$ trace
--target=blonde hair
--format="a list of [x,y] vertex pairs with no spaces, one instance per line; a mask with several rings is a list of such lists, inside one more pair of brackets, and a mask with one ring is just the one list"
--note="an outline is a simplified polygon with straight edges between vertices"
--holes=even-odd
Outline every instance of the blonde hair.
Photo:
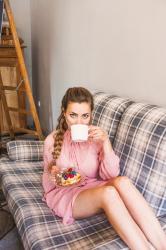
[[54,136],[54,146],[53,157],[55,161],[57,160],[60,155],[63,141],[64,135],[64,134],[68,128],[64,114],[64,113],[67,109],[69,103],[72,102],[79,103],[86,102],[90,104],[91,110],[92,111],[94,106],[92,94],[86,89],[82,87],[72,87],[74,88],[69,88],[62,99],[61,108],[61,113],[58,119],[58,123]]

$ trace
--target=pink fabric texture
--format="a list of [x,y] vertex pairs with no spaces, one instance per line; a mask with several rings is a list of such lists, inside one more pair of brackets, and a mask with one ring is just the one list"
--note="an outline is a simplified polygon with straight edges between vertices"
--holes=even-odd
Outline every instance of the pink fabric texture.
[[72,215],[72,208],[75,200],[77,196],[81,191],[105,184],[109,180],[119,174],[119,158],[115,154],[113,149],[109,155],[105,155],[102,149],[102,144],[98,142],[87,141],[85,142],[73,142],[71,139],[71,135],[69,130],[67,130],[64,135],[64,138],[60,156],[55,164],[62,169],[74,166],[77,170],[83,172],[85,176],[85,180],[79,184],[75,186],[67,187],[56,187],[54,183],[51,181],[47,170],[49,163],[53,161],[53,157],[52,155],[54,144],[54,137],[53,139],[54,132],[47,136],[44,145],[44,171],[42,180],[44,191],[44,199],[49,207],[53,210],[56,215],[63,218],[63,224],[71,224],[75,221]]

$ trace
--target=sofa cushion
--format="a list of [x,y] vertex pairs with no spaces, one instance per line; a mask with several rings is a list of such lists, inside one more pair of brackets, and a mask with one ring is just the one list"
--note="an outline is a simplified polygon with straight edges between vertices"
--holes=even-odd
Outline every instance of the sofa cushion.
[[99,126],[106,130],[108,132],[111,142],[113,142],[118,125],[122,115],[124,111],[132,102],[130,99],[127,99],[119,97],[114,95],[110,95],[102,92],[96,92],[94,95],[94,107],[92,123],[94,125]]
[[7,150],[10,160],[17,161],[38,161],[43,159],[43,146],[44,142],[42,141],[24,140],[19,140],[15,141],[11,141],[7,143]]
[[115,152],[120,156],[120,161],[121,175],[125,175],[129,177],[134,183],[144,196],[145,198],[150,204],[154,210],[157,216],[161,215],[166,214],[166,110],[155,106],[138,103],[134,103],[128,107],[124,113],[120,122],[116,136],[114,141],[114,145]]

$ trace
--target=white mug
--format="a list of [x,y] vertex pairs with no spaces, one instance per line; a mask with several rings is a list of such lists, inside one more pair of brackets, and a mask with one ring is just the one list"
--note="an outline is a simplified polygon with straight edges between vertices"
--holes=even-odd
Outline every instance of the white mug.
[[88,125],[82,124],[73,124],[75,125],[71,125],[71,137],[73,141],[78,142],[82,142],[87,140],[88,138]]

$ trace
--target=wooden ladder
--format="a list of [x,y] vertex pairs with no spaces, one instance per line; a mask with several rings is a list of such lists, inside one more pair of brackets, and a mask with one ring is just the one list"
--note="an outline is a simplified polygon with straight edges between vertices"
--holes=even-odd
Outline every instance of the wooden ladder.
[[[16,108],[8,107],[5,94],[5,90],[16,91],[16,88],[14,87],[3,85],[2,77],[1,76],[1,71],[0,74],[0,98],[3,105],[9,130],[10,136],[12,139],[15,137],[15,133],[18,132],[37,136],[40,140],[44,139],[41,128],[34,101],[30,84],[26,68],[22,51],[15,24],[14,19],[10,5],[9,0],[4,0],[4,6],[7,16],[9,23],[16,52],[20,74],[22,79],[21,84],[21,91],[24,91],[26,95],[29,102],[29,111],[25,109]],[[28,129],[24,128],[14,128],[10,116],[10,111],[18,112],[20,114],[28,115],[32,116],[35,126],[35,130]],[[20,86],[18,84],[17,89],[18,90]]]

